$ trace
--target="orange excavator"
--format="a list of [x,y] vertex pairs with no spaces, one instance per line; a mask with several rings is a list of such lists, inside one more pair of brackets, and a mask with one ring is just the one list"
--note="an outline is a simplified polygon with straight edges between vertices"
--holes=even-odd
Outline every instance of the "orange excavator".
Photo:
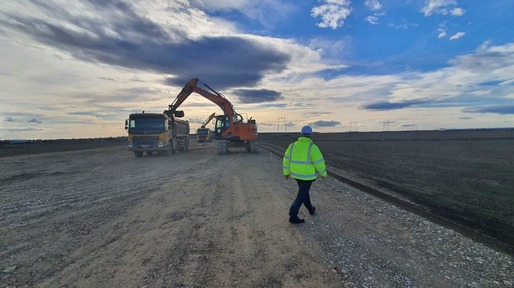
[[[193,78],[187,83],[177,96],[175,100],[169,105],[169,109],[163,112],[167,115],[174,115],[177,117],[183,116],[183,111],[177,111],[180,105],[194,92],[204,97],[219,106],[223,112],[223,115],[215,115],[216,120],[215,124],[214,137],[218,142],[218,154],[226,154],[228,148],[235,147],[245,147],[248,152],[253,153],[258,153],[258,146],[257,142],[258,137],[256,121],[251,118],[245,122],[241,114],[237,113],[234,109],[230,101],[226,99],[224,95],[215,91],[206,84],[202,82],[197,78]],[[198,82],[204,85],[209,91],[197,86]]]

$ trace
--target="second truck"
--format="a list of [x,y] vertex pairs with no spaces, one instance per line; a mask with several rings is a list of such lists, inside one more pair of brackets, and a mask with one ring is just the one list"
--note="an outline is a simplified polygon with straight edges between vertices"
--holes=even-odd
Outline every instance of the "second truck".
[[205,121],[197,130],[197,139],[199,143],[204,142],[212,142],[212,141],[214,137],[213,132],[210,128],[206,127],[216,115],[216,113],[212,113]]

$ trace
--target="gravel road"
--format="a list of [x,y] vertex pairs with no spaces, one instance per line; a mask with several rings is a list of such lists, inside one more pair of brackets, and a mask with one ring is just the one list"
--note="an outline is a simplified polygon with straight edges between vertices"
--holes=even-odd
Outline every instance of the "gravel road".
[[170,156],[148,156],[137,158],[123,147],[1,158],[0,163],[0,287],[371,287],[514,287],[514,258],[481,245],[451,230],[441,227],[341,183],[330,177],[314,182],[310,196],[317,209],[317,215],[311,217],[303,207],[300,214],[307,222],[299,225],[288,224],[287,211],[296,193],[297,185],[293,180],[286,181],[281,174],[281,159],[263,149],[260,154],[249,154],[239,151],[220,156],[216,154],[215,143],[194,143],[193,149]]

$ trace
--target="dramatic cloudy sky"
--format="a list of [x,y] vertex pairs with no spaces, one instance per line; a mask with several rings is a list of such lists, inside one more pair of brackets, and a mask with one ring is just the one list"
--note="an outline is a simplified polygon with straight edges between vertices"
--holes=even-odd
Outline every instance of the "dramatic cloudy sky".
[[[222,0],[168,0],[136,1],[92,0],[87,1],[9,0],[0,2],[0,139],[45,139],[125,136],[124,120],[135,111],[162,112],[189,79],[196,77],[228,98],[240,114],[257,120],[259,132],[298,131],[302,125],[309,124],[318,132],[404,130],[417,129],[514,127],[514,0],[473,1],[457,0]],[[197,94],[192,94],[181,107],[195,130],[212,112],[222,113],[218,107]]]

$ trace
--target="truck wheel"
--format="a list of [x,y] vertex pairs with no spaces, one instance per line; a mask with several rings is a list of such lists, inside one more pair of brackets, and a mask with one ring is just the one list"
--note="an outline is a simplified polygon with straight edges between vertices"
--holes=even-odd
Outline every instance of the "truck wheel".
[[143,156],[143,151],[134,151],[135,157],[139,158]]
[[169,146],[168,144],[168,148],[165,152],[164,151],[165,155],[170,156],[172,155],[172,149],[171,142]]
[[227,153],[227,143],[223,141],[219,141],[221,142],[218,142],[218,155],[222,155]]
[[259,147],[257,142],[249,142],[249,152],[252,154],[258,154],[259,152]]
[[171,143],[172,144],[171,151],[172,154],[176,154],[177,153],[178,143],[177,139],[173,139]]
[[185,139],[179,139],[178,142],[179,145],[178,148],[179,151],[186,151],[186,143]]

